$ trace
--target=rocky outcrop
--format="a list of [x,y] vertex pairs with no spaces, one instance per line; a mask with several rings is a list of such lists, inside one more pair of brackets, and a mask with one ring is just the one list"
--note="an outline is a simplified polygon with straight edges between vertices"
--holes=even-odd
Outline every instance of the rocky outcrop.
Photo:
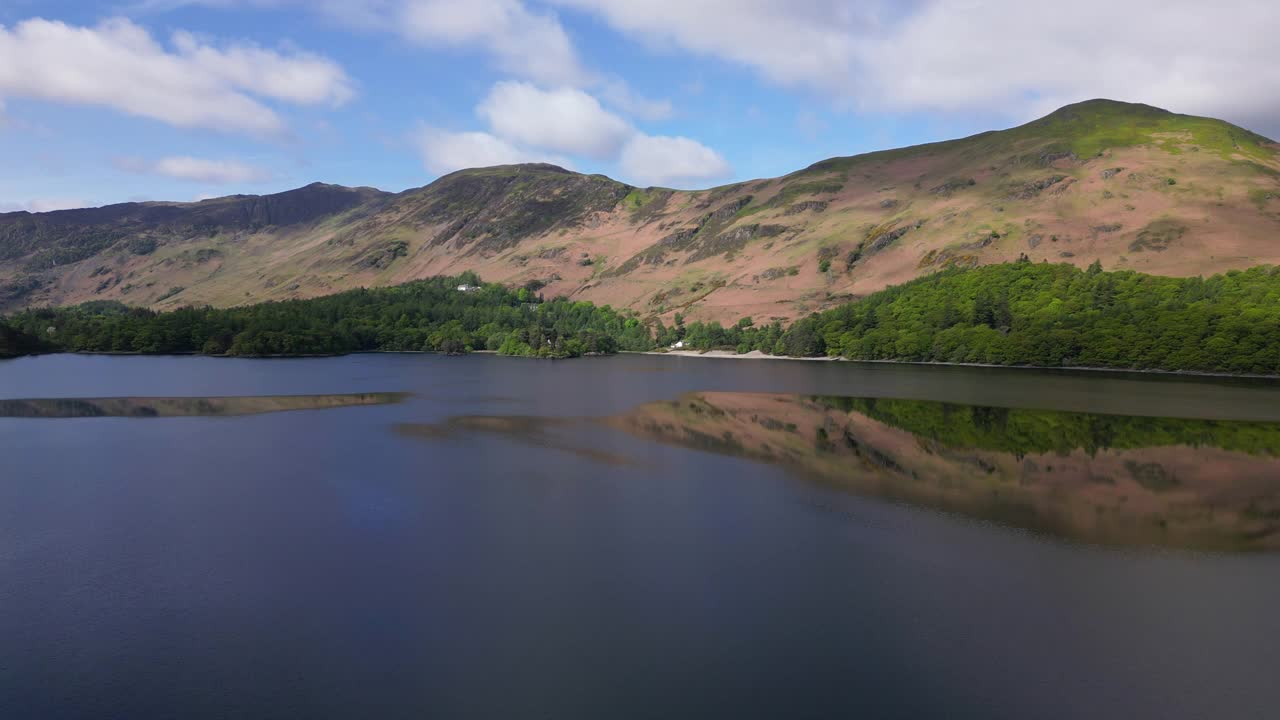
[[1009,199],[1016,200],[1029,200],[1039,196],[1042,192],[1067,179],[1066,175],[1055,175],[1046,178],[1031,182],[1025,183],[1017,188],[1008,195]]
[[811,212],[820,213],[825,211],[829,205],[828,201],[823,201],[812,200],[808,201],[803,201],[795,203],[787,207],[783,214],[785,216],[791,216],[807,212]]
[[902,237],[913,228],[910,224],[899,227],[889,225],[875,228],[870,231],[860,247],[864,255],[874,254],[887,248]]
[[739,212],[750,204],[753,198],[750,194],[727,203],[709,215],[704,221],[704,223],[721,223],[726,222],[736,216]]
[[789,230],[788,226],[769,224],[750,224],[738,226],[712,237],[701,240],[686,261],[686,263],[695,262],[723,254],[740,250],[750,241],[757,238],[775,237]]
[[949,197],[956,191],[976,185],[976,181],[973,177],[966,179],[951,179],[943,183],[929,189],[929,193],[935,195],[940,195],[944,197]]
[[1168,219],[1162,219],[1150,223],[1137,233],[1136,238],[1128,245],[1130,252],[1142,252],[1147,251],[1162,252],[1168,249],[1183,237],[1188,230],[1187,226],[1176,220]]
[[1048,167],[1052,166],[1060,161],[1067,160],[1074,162],[1079,160],[1074,152],[1066,150],[1058,150],[1056,151],[1046,151],[1039,156],[1038,161],[1041,166]]

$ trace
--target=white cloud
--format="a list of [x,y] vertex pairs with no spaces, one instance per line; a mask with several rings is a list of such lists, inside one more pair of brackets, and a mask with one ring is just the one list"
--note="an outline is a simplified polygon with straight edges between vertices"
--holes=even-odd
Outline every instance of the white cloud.
[[661,49],[665,45],[754,67],[769,79],[787,85],[810,85],[824,88],[848,82],[844,71],[849,70],[857,45],[869,25],[874,24],[882,2],[850,2],[846,0],[654,0],[640,3],[629,0],[548,0],[554,4],[595,13],[620,32],[638,37]]
[[[1181,112],[1213,115],[1241,120],[1273,118],[1280,108],[1280,15],[1273,3],[1226,0],[1210,4],[1180,0],[1077,1],[1065,4],[1006,2],[933,2],[896,24],[892,32],[865,47],[859,57],[873,82],[869,89],[881,105],[893,108],[952,111],[1001,110],[1025,117],[1036,116],[1072,101],[1097,97],[1144,102]],[[1228,32],[1214,31],[1224,17],[1242,19]]]
[[685,137],[655,136],[637,134],[624,146],[620,160],[621,168],[628,177],[643,184],[661,185],[694,183],[728,177],[732,172],[731,166],[719,153],[694,140]]
[[[321,0],[306,5],[349,26],[376,27],[435,46],[479,48],[493,56],[503,71],[550,86],[589,88],[612,109],[647,121],[670,115],[670,103],[639,97],[622,82],[584,67],[561,21],[546,6],[590,14],[655,51],[681,51],[742,65],[779,86],[808,90],[840,107],[895,111],[984,112],[1025,119],[1072,101],[1096,97],[1146,102],[1180,111],[1279,125],[1280,102],[1280,12],[1267,0],[1126,0],[1085,0],[1054,4],[1004,0],[616,0]],[[160,5],[277,6],[303,0],[142,0]],[[1225,18],[1240,19],[1229,32],[1209,32]]]
[[88,205],[87,201],[77,198],[45,198],[28,201],[27,205],[27,209],[32,212],[46,212],[69,209],[82,208]]
[[476,108],[477,115],[487,121],[491,132],[452,132],[429,127],[420,128],[414,139],[430,171],[444,173],[463,168],[530,162],[548,162],[569,167],[562,154],[618,163],[624,178],[646,184],[687,183],[728,176],[733,170],[719,153],[687,137],[649,136],[602,107],[593,95],[572,88],[545,90],[526,82],[505,81],[495,84],[488,95]]
[[611,106],[625,113],[645,120],[654,121],[668,119],[675,113],[671,102],[666,99],[653,100],[640,95],[624,81],[618,78],[611,78],[602,84],[600,90],[600,97]]
[[391,33],[430,47],[479,49],[492,57],[500,71],[545,85],[597,89],[599,98],[616,110],[644,120],[662,120],[674,113],[669,100],[647,98],[632,88],[620,77],[585,69],[568,33],[555,14],[534,11],[524,0],[309,0],[143,0],[135,7],[141,11],[159,11],[194,5],[218,8],[277,8],[298,4],[343,28]]
[[94,27],[80,27],[38,18],[24,21],[11,28],[0,26],[0,95],[28,97],[57,102],[102,106],[181,127],[261,134],[279,133],[284,122],[265,100],[311,105],[341,105],[353,95],[352,84],[342,68],[330,60],[304,52],[283,53],[247,45],[212,46],[183,31],[174,34],[171,49],[160,45],[145,29],[125,19],[110,19]]
[[135,173],[159,175],[181,180],[213,184],[251,183],[268,181],[275,176],[272,172],[264,168],[233,160],[216,160],[199,158],[188,156],[168,156],[152,162],[138,158],[127,157],[115,159],[115,165],[120,169]]
[[80,198],[55,197],[31,199],[26,201],[8,202],[0,201],[0,212],[6,212],[25,211],[34,213],[47,212],[58,210],[71,209],[86,207],[90,204]]
[[412,140],[420,153],[425,167],[432,173],[443,174],[462,169],[522,163],[543,162],[569,167],[569,161],[562,157],[519,148],[505,140],[485,132],[453,132],[427,126],[423,126],[413,135]]
[[332,61],[314,54],[296,51],[289,57],[254,46],[232,46],[222,49],[203,44],[194,34],[183,31],[173,33],[172,41],[175,48],[184,59],[213,78],[254,94],[296,104],[339,106],[350,100],[354,93],[351,83],[342,68]]
[[617,110],[647,120],[663,119],[673,114],[670,101],[650,99],[638,93],[619,77],[603,75],[584,67],[569,36],[556,15],[532,11],[524,0],[396,0],[367,0],[353,5],[364,7],[366,16],[380,13],[396,19],[383,25],[411,40],[433,46],[481,48],[492,56],[501,71],[551,87],[599,88],[601,97]]
[[614,158],[634,131],[626,121],[604,109],[594,97],[582,91],[570,88],[543,90],[529,83],[517,82],[499,82],[493,86],[489,94],[476,109],[478,115],[487,121],[494,134],[516,144],[532,146],[554,151],[603,159]]
[[502,71],[548,84],[578,86],[591,83],[591,74],[582,67],[572,43],[556,17],[531,11],[519,0],[405,0],[396,28],[406,37],[430,45],[459,47],[478,46],[491,53]]
[[593,74],[583,67],[571,40],[554,13],[532,11],[524,0],[139,0],[132,8],[139,12],[167,11],[190,6],[230,9],[234,8],[271,9],[299,5],[343,27],[392,33],[421,44],[437,47],[478,48],[493,56],[502,71],[547,84],[581,86],[593,82]]
[[[1085,0],[1052,4],[1010,0],[928,0],[896,4],[885,0],[648,0],[547,0],[554,5],[591,12],[617,30],[659,48],[674,48],[750,67],[772,83],[815,91],[843,106],[896,111],[994,112],[1025,119],[1072,101],[1096,97],[1145,102],[1184,112],[1268,121],[1280,112],[1280,18],[1273,3],[1257,0],[1127,0]],[[1225,18],[1239,19],[1230,32],[1211,31]]]

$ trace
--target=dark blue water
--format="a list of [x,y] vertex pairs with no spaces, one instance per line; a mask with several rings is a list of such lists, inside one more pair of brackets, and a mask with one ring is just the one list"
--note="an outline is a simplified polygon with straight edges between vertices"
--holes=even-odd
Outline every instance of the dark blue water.
[[409,391],[408,403],[235,417],[0,419],[0,718],[655,718],[660,717],[1271,718],[1280,706],[1280,557],[1092,547],[837,492],[767,464],[663,444],[589,425],[571,430],[584,445],[643,461],[621,465],[488,432],[428,441],[392,431],[401,423],[436,423],[457,415],[596,416],[699,389],[899,397],[1084,411],[1280,420],[1280,393],[1274,385],[1002,371],[628,356],[560,362],[497,358],[382,355],[282,361],[54,356],[0,362],[0,398],[271,395]]

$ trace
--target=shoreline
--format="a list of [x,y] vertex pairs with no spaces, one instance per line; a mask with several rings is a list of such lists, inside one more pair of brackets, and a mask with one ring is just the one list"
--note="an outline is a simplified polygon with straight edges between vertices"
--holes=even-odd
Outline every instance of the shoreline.
[[814,362],[835,362],[842,361],[845,359],[826,356],[822,357],[800,357],[768,355],[757,349],[744,354],[729,350],[709,350],[705,351],[687,350],[670,350],[668,351],[620,351],[619,354],[628,354],[661,356],[706,357],[741,360],[790,360]]
[[646,351],[636,352],[620,351],[621,354],[710,358],[745,360],[763,360],[860,363],[870,364],[1007,369],[1069,372],[1108,373],[1136,375],[1226,379],[1265,380],[1273,381],[1280,380],[1280,375],[1213,372],[1206,371],[1117,368],[1082,366],[1003,365],[999,364],[871,359],[852,359],[841,357],[798,357],[769,355],[757,350],[742,354],[727,350],[696,351],[692,350],[672,350],[668,351]]
[[[666,351],[619,351],[613,355],[667,356],[737,360],[758,360],[816,362],[837,362],[869,364],[1028,370],[1055,372],[1106,373],[1158,377],[1175,377],[1263,381],[1280,381],[1280,375],[1271,375],[1180,370],[1117,368],[1082,366],[1003,365],[998,364],[868,359],[851,359],[840,357],[800,357],[769,355],[757,350],[742,354],[729,350],[670,350]],[[40,356],[63,355],[138,357],[203,357],[223,359],[309,359],[386,354],[455,356],[482,355],[497,357],[512,357],[531,360],[568,360],[592,357],[610,357],[608,354],[585,354],[576,358],[548,358],[513,356],[502,356],[495,350],[474,350],[469,353],[450,354],[432,351],[393,350],[373,350],[346,353],[248,356],[212,355],[194,352],[158,353],[154,354],[131,351],[71,351],[0,357],[0,362]]]

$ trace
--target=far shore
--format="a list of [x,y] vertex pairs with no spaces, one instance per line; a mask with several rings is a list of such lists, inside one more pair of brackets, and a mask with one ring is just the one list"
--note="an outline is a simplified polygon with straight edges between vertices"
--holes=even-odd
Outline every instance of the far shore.
[[1074,371],[1127,374],[1261,380],[1280,380],[1280,375],[1272,375],[1197,371],[1075,366],[1003,365],[999,364],[871,359],[852,359],[841,357],[801,357],[770,355],[757,350],[742,354],[729,350],[666,350],[668,351],[621,352],[627,354],[732,359],[823,362],[840,362],[922,366],[1012,369],[1051,371]]
[[[741,354],[731,350],[666,350],[662,351],[620,351],[616,354],[747,360],[796,361],[807,362],[838,362],[941,367],[957,367],[1102,373],[1154,376],[1280,381],[1280,375],[1174,370],[1072,366],[1009,365],[974,363],[863,359],[852,359],[841,357],[799,357],[770,355],[757,350]],[[128,356],[149,357],[202,357],[236,359],[313,359],[339,357],[350,355],[395,354],[418,355],[451,355],[435,351],[389,350],[372,350],[347,353],[317,354],[236,356],[183,352],[150,354],[133,351],[89,351],[42,353],[13,357],[0,357],[0,362],[44,355]],[[496,350],[474,350],[468,353],[455,354],[462,357],[469,354],[499,356]],[[580,357],[608,357],[608,354],[588,353]],[[541,358],[521,357],[536,360],[574,358]]]
[[628,354],[692,357],[706,357],[736,359],[769,360],[792,360],[825,362],[842,360],[842,358],[826,357],[797,357],[769,355],[757,350],[742,354],[729,350],[709,350],[705,351],[687,350],[670,350],[666,351],[645,351]]

